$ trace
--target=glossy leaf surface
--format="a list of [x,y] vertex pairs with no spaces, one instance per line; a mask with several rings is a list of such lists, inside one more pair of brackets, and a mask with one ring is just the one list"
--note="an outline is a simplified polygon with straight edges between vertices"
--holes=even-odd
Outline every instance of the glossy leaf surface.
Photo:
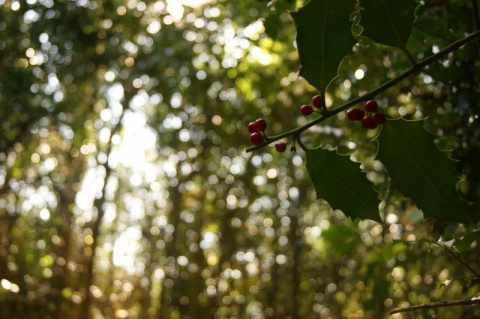
[[406,196],[412,199],[423,212],[425,218],[432,217],[441,222],[468,222],[465,211],[467,203],[460,198],[455,187],[458,180],[457,174],[454,168],[454,161],[450,160],[445,153],[439,151],[434,144],[435,136],[426,131],[423,126],[424,121],[388,120],[378,138],[379,147],[377,158],[386,166],[391,178],[391,188],[399,191]]
[[362,36],[369,37],[378,43],[399,48],[404,49],[407,41],[410,36],[415,18],[414,14],[417,4],[415,0],[361,0],[361,21],[360,23],[363,28]]
[[297,35],[296,39],[301,63],[300,75],[304,77],[310,84],[316,87],[319,91],[323,93],[329,84],[337,75],[338,68],[343,58],[352,52],[352,48],[356,42],[351,32],[352,24],[350,18],[355,9],[355,1],[349,0],[313,0],[308,3],[298,11],[292,14],[294,20],[297,28]]
[[367,179],[365,174],[360,169],[358,163],[352,162],[347,156],[341,156],[335,152],[326,150],[321,148],[307,151],[307,157],[306,166],[308,170],[316,191],[317,197],[325,199],[333,208],[342,210],[344,214],[352,218],[371,219],[379,222],[377,193],[373,190],[373,184]]

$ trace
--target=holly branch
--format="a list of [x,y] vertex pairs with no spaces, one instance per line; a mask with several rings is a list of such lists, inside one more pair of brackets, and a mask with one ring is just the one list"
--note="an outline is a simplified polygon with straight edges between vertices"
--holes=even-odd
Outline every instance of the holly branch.
[[[292,136],[294,140],[299,141],[301,133],[313,126],[330,118],[337,114],[346,110],[355,105],[372,98],[381,93],[405,79],[417,73],[427,66],[437,61],[471,41],[476,39],[480,39],[480,30],[478,30],[454,42],[444,49],[426,58],[412,66],[412,67],[399,75],[365,94],[351,100],[332,110],[323,110],[322,115],[306,124],[294,129],[272,137],[266,137],[260,144],[247,148],[245,152],[252,152],[262,148],[278,140]],[[298,144],[302,145],[301,142]]]

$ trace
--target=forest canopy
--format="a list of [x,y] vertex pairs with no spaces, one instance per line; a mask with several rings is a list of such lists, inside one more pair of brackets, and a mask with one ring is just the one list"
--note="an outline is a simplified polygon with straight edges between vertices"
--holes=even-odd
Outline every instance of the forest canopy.
[[0,0],[0,317],[13,319],[44,318],[199,318],[479,318],[480,238],[480,20],[477,0],[277,0],[269,1],[215,0],[58,0]]

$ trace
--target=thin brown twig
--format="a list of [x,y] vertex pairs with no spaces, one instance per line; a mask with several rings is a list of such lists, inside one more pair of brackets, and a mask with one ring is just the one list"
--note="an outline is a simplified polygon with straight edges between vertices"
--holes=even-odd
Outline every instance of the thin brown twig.
[[430,309],[443,307],[462,306],[475,305],[479,305],[480,303],[480,299],[472,299],[470,300],[445,301],[444,301],[428,303],[429,304],[423,304],[406,307],[396,308],[390,311],[391,316],[392,315],[398,313],[420,310],[421,309]]
[[456,260],[471,272],[475,277],[480,278],[480,273],[478,272],[469,265],[463,260],[452,250],[447,246],[439,242],[432,241],[427,239],[424,239],[425,242],[430,245],[435,245],[436,247],[440,247],[442,248],[448,253]]
[[247,148],[245,152],[252,152],[283,138],[290,136],[298,136],[298,140],[300,134],[311,127],[349,108],[366,100],[374,97],[380,93],[397,84],[408,77],[418,72],[427,66],[438,60],[469,42],[475,39],[480,39],[480,29],[469,35],[454,42],[444,49],[424,59],[403,73],[363,95],[351,100],[336,108],[328,111],[318,118],[302,126],[292,130],[264,140],[261,144]]
[[437,245],[441,247],[446,251],[460,263],[465,267],[474,275],[479,278],[480,278],[480,274],[474,269],[464,261],[460,258],[451,250],[446,246],[444,245],[439,244]]

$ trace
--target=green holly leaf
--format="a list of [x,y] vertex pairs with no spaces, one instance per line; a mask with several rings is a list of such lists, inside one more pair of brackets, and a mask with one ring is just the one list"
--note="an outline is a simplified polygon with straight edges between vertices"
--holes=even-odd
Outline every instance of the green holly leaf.
[[325,199],[333,208],[342,210],[345,215],[352,218],[370,219],[380,221],[378,210],[379,201],[376,193],[373,188],[373,184],[367,179],[365,174],[359,169],[359,164],[351,161],[348,157],[339,155],[338,153],[320,148],[306,151],[306,166],[316,191],[317,197]]
[[441,222],[469,222],[466,212],[467,202],[461,199],[456,189],[456,185],[459,181],[454,166],[455,162],[449,159],[444,152],[439,151],[434,144],[435,136],[426,131],[423,126],[424,121],[388,120],[384,125],[381,133],[377,138],[379,146],[377,157],[386,167],[391,179],[391,188],[398,190],[404,195],[412,199],[423,212],[425,218],[432,217]]
[[362,36],[368,37],[378,43],[399,48],[406,52],[406,42],[410,36],[415,18],[415,10],[418,5],[415,0],[360,0],[361,11],[361,21],[360,23],[363,28]]
[[471,245],[474,242],[480,243],[480,229],[476,229],[471,232],[468,233],[464,236],[455,238],[454,243],[455,248],[460,252],[462,253],[466,251]]
[[292,14],[297,30],[296,40],[301,64],[300,75],[306,79],[310,84],[317,88],[319,92],[324,93],[328,85],[337,75],[339,66],[344,57],[352,52],[352,49],[356,42],[351,32],[352,24],[350,17],[355,10],[355,0],[312,0],[298,11]]

